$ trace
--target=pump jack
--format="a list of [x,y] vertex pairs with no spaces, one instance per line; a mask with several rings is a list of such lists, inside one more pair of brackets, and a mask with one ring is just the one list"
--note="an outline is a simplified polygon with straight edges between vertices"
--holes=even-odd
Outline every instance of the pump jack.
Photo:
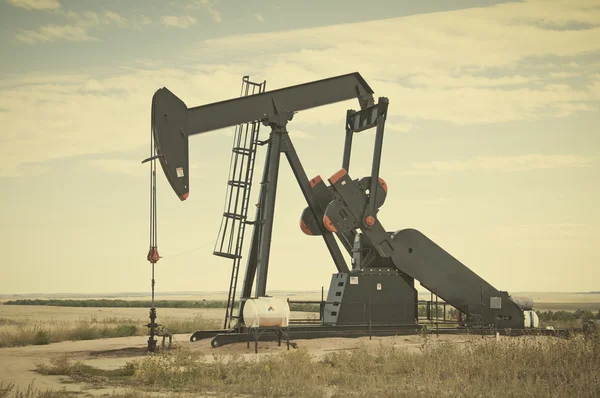
[[[284,152],[308,205],[301,214],[300,227],[305,234],[322,238],[337,269],[331,280],[327,300],[323,303],[320,326],[290,326],[290,334],[297,338],[305,338],[337,335],[394,334],[401,330],[415,330],[418,318],[416,281],[464,314],[464,324],[521,330],[532,312],[530,299],[526,303],[492,286],[420,232],[411,228],[389,233],[378,218],[378,211],[385,201],[388,186],[379,175],[385,123],[389,102],[387,98],[381,96],[375,104],[372,90],[358,72],[251,95],[191,108],[166,88],[159,89],[152,99],[152,130],[158,158],[167,179],[180,200],[186,200],[190,194],[188,137],[231,126],[260,122],[271,129],[267,144],[266,158],[255,219],[249,222],[245,216],[227,213],[227,217],[252,226],[253,230],[236,325],[232,327],[226,323],[225,329],[217,331],[198,331],[191,336],[191,341],[214,336],[213,346],[238,340],[244,329],[242,310],[245,300],[254,297],[265,297],[280,158]],[[342,168],[328,179],[329,187],[319,175],[309,181],[286,127],[297,112],[355,98],[359,100],[360,110],[347,110]],[[358,179],[350,178],[350,157],[354,133],[375,128],[375,139],[371,175]],[[231,180],[229,185],[248,186],[252,182]],[[351,260],[351,270],[337,241]],[[238,153],[247,154],[248,150],[238,148]]]

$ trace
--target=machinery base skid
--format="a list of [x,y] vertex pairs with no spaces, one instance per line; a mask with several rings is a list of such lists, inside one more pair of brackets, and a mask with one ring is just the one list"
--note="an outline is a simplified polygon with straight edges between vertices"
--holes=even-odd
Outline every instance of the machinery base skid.
[[[543,335],[546,336],[565,337],[572,333],[580,333],[583,329],[515,329],[509,330],[488,328],[482,329],[469,329],[462,327],[443,327],[436,330],[435,325],[416,325],[350,325],[338,326],[316,325],[306,325],[290,326],[288,330],[290,341],[333,337],[346,338],[352,338],[372,336],[388,336],[421,334],[423,326],[429,327],[427,334],[461,334],[484,335],[495,335],[496,332],[504,336]],[[210,345],[214,348],[230,344],[241,343],[256,340],[253,335],[244,330],[238,329],[207,330],[195,332],[190,338],[191,342],[212,338]],[[258,336],[258,341],[278,341],[280,335],[267,331]]]
[[[344,337],[348,338],[370,336],[387,336],[417,334],[420,330],[420,326],[416,325],[370,325],[350,325],[338,326],[316,325],[295,325],[288,328],[290,340],[303,339],[311,339],[333,337]],[[199,340],[212,338],[211,346],[216,347],[250,340],[254,340],[254,336],[250,335],[246,330],[236,329],[224,330],[197,331],[190,337],[190,341],[194,342]],[[259,341],[278,341],[278,337],[277,333],[262,333],[259,337]]]

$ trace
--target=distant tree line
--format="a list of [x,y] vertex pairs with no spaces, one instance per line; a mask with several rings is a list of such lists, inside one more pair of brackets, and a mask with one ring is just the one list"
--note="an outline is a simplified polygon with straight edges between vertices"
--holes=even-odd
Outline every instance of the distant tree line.
[[[4,302],[5,305],[49,306],[72,307],[89,307],[120,308],[148,308],[152,306],[151,301],[147,300],[100,299],[83,299],[79,300],[67,299],[20,299]],[[226,301],[211,301],[203,300],[199,301],[179,300],[159,300],[154,302],[155,308],[226,308]]]
[[561,311],[550,311],[537,311],[538,316],[541,321],[548,321],[567,322],[579,320],[586,321],[595,319],[600,320],[600,309],[595,315],[591,310]]
[[[444,309],[443,305],[437,305],[437,314],[436,311],[436,305],[430,305],[430,315],[429,313],[431,319],[436,319],[436,313],[439,320],[444,319]],[[446,314],[445,316],[446,320],[456,320],[458,312],[455,308],[448,305],[446,308]],[[418,314],[419,318],[427,318],[427,306],[423,305],[418,305]]]
[[[101,299],[83,299],[79,300],[67,299],[19,299],[5,302],[4,305],[54,306],[63,307],[86,307],[95,308],[99,307],[110,308],[150,308],[152,305],[151,301],[145,300]],[[539,317],[541,321],[551,321],[566,322],[580,320],[585,321],[595,319],[600,320],[600,310],[595,314],[589,310],[563,311],[550,311],[537,311]],[[158,308],[225,308],[227,303],[224,301],[203,299],[194,301],[190,300],[161,300],[155,301],[154,306]],[[319,312],[319,304],[290,304],[291,311],[308,312]],[[455,308],[448,306],[446,310],[446,319],[457,319],[457,312]],[[426,306],[419,306],[419,317],[426,317]],[[437,313],[439,318],[443,318],[443,307],[439,304]],[[431,316],[435,318],[435,305],[431,305]]]
[[[4,305],[46,306],[70,307],[109,308],[150,308],[152,305],[151,301],[145,300],[102,299],[84,299],[80,300],[66,299],[19,299],[5,302]],[[154,302],[155,308],[226,308],[227,302],[215,300],[204,300],[199,301],[183,300],[160,300]],[[313,312],[319,312],[319,305],[305,304],[290,304],[290,311]]]

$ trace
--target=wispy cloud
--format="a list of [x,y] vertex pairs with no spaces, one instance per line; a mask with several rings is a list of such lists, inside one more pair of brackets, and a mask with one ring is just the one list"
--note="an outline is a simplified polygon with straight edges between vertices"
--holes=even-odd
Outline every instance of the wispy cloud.
[[63,16],[75,24],[86,28],[90,28],[103,26],[116,25],[122,27],[127,26],[128,20],[118,13],[110,10],[99,13],[91,11],[76,12],[71,10],[62,12]]
[[[60,40],[65,40],[75,42],[79,42],[95,40],[101,40],[94,34],[110,27],[116,27],[124,29],[130,29],[141,30],[153,21],[145,15],[141,14],[133,15],[126,17],[112,10],[105,10],[101,12],[89,11],[90,10],[79,11],[67,10],[59,8],[54,10],[48,6],[47,9],[52,11],[52,17],[60,19],[56,23],[52,23],[41,26],[36,29],[21,29],[15,35],[15,39],[21,42],[28,43],[37,43],[52,42]],[[38,1],[30,0],[37,5]],[[45,3],[42,0],[40,4]]]
[[[201,42],[186,62],[135,64],[106,76],[79,74],[4,76],[0,81],[0,125],[9,126],[2,135],[7,138],[0,146],[0,157],[5,174],[20,168],[24,164],[86,154],[116,152],[135,148],[147,141],[148,102],[158,87],[168,87],[190,106],[219,101],[239,92],[239,77],[249,75],[259,80],[268,79],[269,90],[359,70],[377,94],[390,98],[388,130],[414,131],[421,119],[464,124],[492,123],[572,116],[580,112],[597,110],[600,104],[600,75],[586,58],[576,58],[582,54],[600,53],[600,28],[566,31],[545,30],[535,25],[538,16],[528,3],[519,2],[479,8],[390,19],[363,23],[229,37]],[[421,163],[413,166],[413,172],[436,173],[478,169],[497,170],[521,170],[563,167],[583,167],[592,165],[591,159],[568,155],[534,155],[507,157],[483,157],[466,160]],[[65,40],[93,40],[87,29],[119,25],[120,18],[105,14],[73,13],[69,33],[55,27],[40,35],[23,36],[31,41]],[[300,113],[294,122],[302,130],[309,131],[307,126],[339,124],[349,105],[348,101]],[[546,18],[565,19],[555,0],[537,4]],[[600,11],[589,10],[579,3],[564,1],[573,9],[581,9],[579,14],[571,12],[569,18],[588,19],[590,13],[600,17]],[[565,75],[551,76],[555,72],[569,72],[578,78],[576,84],[564,79]],[[512,25],[515,18],[532,23]],[[261,47],[261,54],[246,50]],[[533,74],[520,73],[523,69],[534,70]],[[292,139],[296,130],[290,125]]]
[[[592,20],[600,21],[600,9],[591,7],[592,2],[552,1],[511,2],[499,5],[373,21],[270,33],[232,36],[202,41],[190,54],[190,59],[199,57],[214,64],[246,63],[257,66],[256,71],[268,78],[271,89],[359,70],[376,91],[391,99],[390,115],[411,119],[435,120],[463,124],[498,123],[542,117],[563,117],[600,108],[600,79],[594,77],[592,68],[584,61],[573,62],[573,58],[585,54],[597,54],[600,50],[600,26],[584,29],[549,30],[539,26],[538,20],[584,22]],[[332,123],[333,108],[344,112],[345,104],[309,112],[315,124]],[[261,47],[261,54],[271,54],[269,63],[260,62],[252,49]],[[568,73],[579,80],[577,84],[554,84],[563,81]],[[544,69],[546,63],[552,67]]]
[[256,12],[255,17],[259,22],[264,22],[264,16],[262,14],[258,13],[257,14]]
[[574,222],[559,222],[555,223],[523,224],[517,224],[501,225],[495,226],[494,230],[488,232],[492,235],[500,237],[509,237],[514,241],[518,241],[523,238],[524,242],[528,242],[532,239],[543,237],[549,237],[565,239],[566,238],[575,238],[584,241],[589,241],[595,235],[597,235],[597,229],[594,225]]
[[[531,77],[526,77],[518,75],[510,76],[505,76],[494,78],[475,76],[453,76],[440,72],[435,74],[426,72],[409,78],[409,82],[414,85],[442,88],[477,87],[496,87],[522,85],[542,80],[542,78],[537,76]],[[550,73],[549,78],[557,78]]]
[[87,11],[75,12],[77,11],[59,9],[54,12],[56,16],[64,18],[68,23],[64,24],[47,24],[36,29],[32,30],[20,30],[15,36],[16,40],[27,43],[50,42],[61,40],[76,42],[90,41],[100,39],[89,33],[93,30],[98,31],[108,27],[115,26],[122,28],[140,29],[151,22],[150,18],[144,15],[138,15],[127,18],[120,14],[114,11],[106,10],[102,12]]
[[174,27],[184,29],[186,29],[196,24],[196,20],[194,17],[186,15],[187,16],[163,16],[163,24],[170,27]]
[[[225,66],[217,71],[209,73],[199,72],[191,75],[184,70],[159,68],[129,69],[109,77],[78,75],[58,75],[48,74],[22,77],[8,76],[0,78],[0,110],[0,125],[10,126],[0,134],[0,177],[21,175],[28,170],[35,171],[26,166],[74,156],[124,152],[137,149],[148,141],[148,102],[157,88],[165,86],[185,98],[192,98],[200,103],[211,102],[221,99],[218,92],[239,93],[239,78],[244,71]],[[205,94],[198,95],[202,87],[208,90]]]
[[36,30],[21,30],[16,36],[16,40],[26,43],[47,42],[51,42],[59,40],[65,40],[73,42],[79,42],[97,40],[97,38],[90,36],[84,28],[80,26],[64,25],[45,25]]
[[442,197],[442,198],[429,199],[425,201],[426,204],[431,205],[437,205],[448,202],[450,202],[453,200],[450,198],[446,198]]
[[107,172],[121,174],[138,177],[148,174],[148,167],[143,167],[139,161],[118,159],[94,159],[86,162],[88,166]]
[[214,21],[221,24],[222,20],[221,15],[219,11],[216,7],[215,2],[212,0],[200,0],[201,3],[205,5],[213,20]]
[[412,129],[413,125],[412,123],[407,123],[409,122],[403,123],[392,123],[386,122],[385,127],[386,131],[387,130],[402,132],[408,132]]
[[7,2],[12,6],[26,9],[27,10],[52,10],[59,9],[61,5],[58,0],[8,0]]
[[289,133],[291,138],[294,139],[304,140],[307,139],[312,139],[313,137],[312,135],[302,130],[297,130],[291,127]]
[[426,204],[434,205],[438,205],[444,203],[452,201],[452,199],[451,198],[441,197],[440,198],[430,199],[425,201]]
[[140,15],[135,18],[132,19],[133,25],[132,23],[132,28],[135,29],[140,30],[145,26],[149,25],[152,23],[152,19],[145,15]]
[[209,14],[214,22],[218,23],[222,22],[221,14],[216,5],[216,0],[195,0],[186,7],[186,8],[190,9],[199,8],[205,9]]
[[505,172],[543,169],[572,168],[590,167],[598,159],[591,157],[573,155],[555,155],[529,154],[527,155],[505,156],[480,156],[465,160],[445,161],[437,161],[413,163],[412,170],[405,173],[412,174],[426,173],[435,174],[475,170],[487,170]]

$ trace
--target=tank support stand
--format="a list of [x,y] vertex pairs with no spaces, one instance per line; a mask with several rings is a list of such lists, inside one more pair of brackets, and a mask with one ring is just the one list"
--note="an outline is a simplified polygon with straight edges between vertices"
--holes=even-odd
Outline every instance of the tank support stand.
[[288,327],[261,328],[259,327],[257,328],[247,328],[247,348],[250,348],[250,339],[252,335],[254,337],[255,349],[255,353],[258,353],[258,343],[260,336],[266,332],[274,332],[277,336],[278,346],[281,346],[281,341],[283,336],[285,336],[287,345],[287,349],[289,352],[290,344],[290,336]]

